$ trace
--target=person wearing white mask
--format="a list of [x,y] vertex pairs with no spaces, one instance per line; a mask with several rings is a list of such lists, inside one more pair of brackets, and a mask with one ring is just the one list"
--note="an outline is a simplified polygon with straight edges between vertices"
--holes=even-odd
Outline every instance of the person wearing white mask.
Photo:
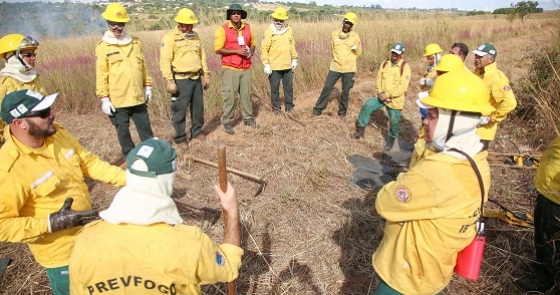
[[131,36],[125,31],[126,22],[130,20],[123,6],[118,3],[110,3],[102,14],[103,18],[107,20],[107,30],[96,48],[96,94],[100,101],[102,111],[109,116],[111,123],[115,126],[122,154],[126,156],[135,146],[129,130],[129,122],[131,118],[137,130],[141,141],[147,140],[153,136],[148,113],[147,105],[152,98],[152,80],[148,73],[145,59],[139,39]]
[[[0,38],[0,53],[5,62],[4,67],[0,71],[0,104],[7,93],[19,90],[28,89],[35,90],[45,96],[47,95],[46,91],[43,87],[40,78],[35,69],[36,58],[37,56],[36,50],[38,49],[39,43],[36,39],[31,36],[25,36],[21,34],[10,34]],[[0,147],[4,141],[4,136],[3,131],[5,124],[0,118]]]
[[234,188],[230,183],[224,193],[217,184],[213,187],[227,218],[223,242],[219,245],[214,244],[206,234],[198,227],[186,225],[178,212],[176,204],[171,198],[177,165],[177,152],[167,141],[153,138],[139,144],[127,156],[126,186],[117,193],[109,207],[98,213],[102,220],[92,223],[78,234],[70,260],[70,289],[72,294],[95,294],[118,289],[118,294],[201,294],[200,285],[232,281],[238,276],[243,250],[240,246],[241,241],[238,204]]

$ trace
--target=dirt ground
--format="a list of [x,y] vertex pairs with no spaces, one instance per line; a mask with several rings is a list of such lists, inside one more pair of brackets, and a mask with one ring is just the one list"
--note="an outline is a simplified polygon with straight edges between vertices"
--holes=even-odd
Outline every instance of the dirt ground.
[[[217,169],[194,162],[188,157],[195,157],[217,162],[217,148],[220,143],[226,145],[228,166],[263,178],[267,182],[264,191],[255,197],[261,183],[231,173],[227,173],[238,194],[242,223],[242,245],[245,250],[241,272],[236,284],[238,294],[371,294],[379,280],[371,265],[371,256],[382,238],[384,222],[372,209],[378,188],[366,191],[349,182],[355,168],[345,158],[355,154],[378,158],[382,153],[381,145],[387,132],[387,118],[384,110],[374,114],[362,140],[350,139],[361,104],[375,93],[375,72],[357,73],[346,121],[338,119],[337,112],[340,85],[331,93],[332,100],[321,116],[313,118],[309,115],[321,89],[295,94],[296,113],[289,115],[273,116],[267,97],[254,97],[257,128],[244,127],[238,113],[233,136],[225,134],[219,123],[219,114],[206,114],[205,132],[209,135],[204,141],[192,142],[188,151],[181,156],[173,197],[209,207],[218,208],[212,189],[218,178]],[[513,288],[513,281],[524,275],[533,254],[532,229],[512,226],[492,218],[487,225],[487,241],[480,280],[474,283],[456,276],[442,294],[522,294]],[[42,268],[34,262],[26,246],[0,243],[0,255],[14,260],[0,280],[0,294],[50,294],[48,280]],[[83,145],[110,162],[119,161],[120,154],[115,132],[107,119],[96,109],[88,115],[58,114],[58,120],[72,132]],[[490,196],[513,210],[532,213],[534,198],[531,187],[534,170],[494,166]],[[546,31],[531,36],[494,44],[500,52],[498,64],[514,83],[521,78],[529,61],[527,57],[540,41],[549,38]],[[411,142],[420,127],[420,117],[414,101],[418,89],[416,84],[425,68],[425,60],[408,60],[413,72],[402,121],[400,140]],[[220,242],[223,232],[223,222],[210,225],[211,214],[179,206],[186,223],[200,226],[216,242]],[[108,206],[117,189],[94,181],[89,181],[94,207],[100,210]],[[171,141],[173,131],[170,117],[152,115],[152,126],[158,137]],[[226,294],[226,283],[203,287],[204,294]],[[506,137],[514,124],[509,119],[501,128],[499,136]],[[528,148],[521,138],[509,138],[523,149]],[[500,151],[512,151],[506,141]],[[499,157],[492,160],[499,165],[504,160]],[[472,67],[472,52],[466,63]]]

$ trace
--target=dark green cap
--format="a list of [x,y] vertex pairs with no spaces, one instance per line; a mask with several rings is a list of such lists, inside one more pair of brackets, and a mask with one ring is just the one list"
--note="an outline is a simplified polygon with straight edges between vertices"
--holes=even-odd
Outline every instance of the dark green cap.
[[[176,171],[177,165],[176,161],[177,155],[175,149],[166,141],[154,137],[138,144],[127,156],[127,169],[133,174],[138,176],[155,178],[159,175],[172,173]],[[134,164],[139,161],[142,161],[140,163]]]

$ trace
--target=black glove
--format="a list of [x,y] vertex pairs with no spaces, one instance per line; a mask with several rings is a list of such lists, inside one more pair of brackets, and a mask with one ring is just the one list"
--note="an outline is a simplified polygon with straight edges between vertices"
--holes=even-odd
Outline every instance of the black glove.
[[54,232],[79,226],[82,226],[99,218],[97,210],[75,211],[71,209],[73,198],[67,198],[64,203],[61,209],[57,212],[53,213],[48,216],[49,227],[51,233]]

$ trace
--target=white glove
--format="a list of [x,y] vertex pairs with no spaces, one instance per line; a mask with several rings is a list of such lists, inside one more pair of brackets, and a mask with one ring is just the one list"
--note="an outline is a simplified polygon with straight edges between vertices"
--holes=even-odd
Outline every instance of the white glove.
[[489,116],[482,116],[480,119],[479,126],[485,125],[490,123],[491,121],[491,117]]
[[357,45],[353,45],[351,48],[351,50],[357,50],[358,49]]
[[150,86],[146,86],[144,87],[145,101],[146,103],[150,102],[150,101],[152,98],[152,87]]
[[428,86],[432,87],[434,84],[434,80],[430,78],[426,78],[425,81],[425,85]]
[[420,81],[420,85],[422,86],[426,85],[426,78],[421,78]]
[[265,64],[264,67],[264,73],[268,75],[272,74],[272,70],[269,64]]
[[291,65],[292,69],[295,69],[297,66],[297,59],[292,59],[292,61]]
[[114,106],[110,101],[109,97],[104,97],[100,99],[101,104],[101,108],[104,113],[109,116],[112,116],[114,113],[116,111]]

